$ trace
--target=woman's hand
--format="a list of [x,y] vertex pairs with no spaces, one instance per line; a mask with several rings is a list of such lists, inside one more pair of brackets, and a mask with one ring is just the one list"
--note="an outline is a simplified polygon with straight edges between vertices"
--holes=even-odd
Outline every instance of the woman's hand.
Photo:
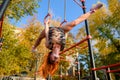
[[31,52],[36,53],[37,51],[37,50],[33,45]]

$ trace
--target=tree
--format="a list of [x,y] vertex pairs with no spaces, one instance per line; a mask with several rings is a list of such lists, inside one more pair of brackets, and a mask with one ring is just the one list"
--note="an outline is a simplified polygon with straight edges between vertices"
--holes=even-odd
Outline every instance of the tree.
[[[94,42],[93,48],[95,49],[95,53],[100,53],[98,54],[97,54],[103,65],[107,65],[112,64],[119,62],[120,54],[119,55],[120,49],[120,38],[119,40],[120,32],[120,27],[119,29],[120,23],[119,25],[120,19],[119,13],[120,11],[120,2],[117,0],[107,0],[108,2],[108,9],[104,6],[103,8],[99,10],[88,19],[89,23],[90,30],[92,37],[92,42]],[[83,31],[78,33],[83,33],[84,31],[83,27],[80,31]],[[98,64],[97,66],[102,66]],[[85,34],[80,34],[83,35]],[[117,77],[116,80],[118,79]]]
[[36,13],[36,8],[40,7],[39,6],[39,2],[42,0],[11,0],[9,5],[6,11],[5,16],[6,16],[12,19],[18,20],[23,17],[27,15],[34,15],[32,14]]
[[[22,0],[14,1],[16,0],[11,0],[11,1],[5,13],[4,17],[5,19],[4,18],[3,33],[4,40],[3,44],[4,43],[3,47],[2,52],[0,52],[1,55],[0,56],[1,61],[0,62],[0,74],[6,75],[15,74],[21,73],[20,72],[28,69],[29,63],[31,57],[31,53],[27,46],[25,45],[21,45],[20,42],[23,38],[22,36],[21,39],[18,40],[18,37],[22,35],[18,33],[16,33],[17,28],[9,23],[7,19],[6,18],[6,17],[10,19],[20,20],[20,18],[25,16],[26,15],[32,15],[36,12],[36,8],[40,7],[39,6],[38,3],[42,0]],[[22,30],[18,30],[21,31],[22,33]],[[2,2],[2,1],[0,2],[1,4]]]
[[45,43],[44,45],[45,41],[45,40],[42,41],[40,45],[39,45],[37,49],[37,53],[32,53],[31,51],[32,47],[34,44],[40,33],[43,29],[44,28],[42,24],[37,20],[36,19],[35,15],[31,20],[28,21],[28,23],[24,29],[24,32],[23,32],[21,37],[18,37],[21,38],[22,37],[23,38],[21,42],[20,40],[20,44],[22,45],[25,44],[25,45],[29,50],[32,55],[30,60],[30,64],[31,68],[30,66],[29,69],[33,74],[35,70],[36,65],[35,67],[36,64],[35,59],[36,59],[36,55],[42,55],[38,57],[40,59],[39,66],[41,65],[41,62],[46,52],[47,54],[48,51],[45,47]]
[[[27,48],[21,45],[19,45],[18,40],[15,35],[15,30],[16,28],[8,23],[9,22],[4,22],[3,29],[3,34],[4,40],[2,50],[0,53],[0,59],[1,57],[0,64],[0,71],[1,69],[0,73],[1,72],[0,74],[5,75],[16,74],[20,72],[21,70],[21,65],[22,65],[26,66],[27,62],[28,55],[27,57],[26,53],[28,53],[27,49],[25,49]],[[19,64],[20,62],[24,62],[24,64]],[[22,54],[26,55],[26,57],[24,56],[23,58]],[[22,57],[21,58],[21,59],[18,58]]]

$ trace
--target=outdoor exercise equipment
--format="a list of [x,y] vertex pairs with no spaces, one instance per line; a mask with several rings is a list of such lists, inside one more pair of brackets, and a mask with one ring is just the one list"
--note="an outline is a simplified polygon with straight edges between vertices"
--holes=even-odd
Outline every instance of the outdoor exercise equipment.
[[[93,55],[91,44],[90,38],[91,38],[88,26],[87,21],[86,19],[85,21],[85,25],[87,37],[81,41],[73,45],[69,48],[65,49],[61,52],[58,54],[62,54],[71,49],[86,41],[88,41],[88,47],[89,51],[90,59],[91,68],[95,68],[95,65]],[[44,20],[44,24],[45,24],[47,19],[50,18],[51,18],[50,9],[50,0],[48,2],[48,13],[45,17]],[[97,71],[91,71],[91,80],[96,80],[97,79],[96,72]],[[86,12],[85,8],[86,10],[85,5],[85,0],[81,0],[82,6],[80,4],[80,7],[82,7],[84,15]],[[64,8],[64,21],[59,25],[62,25],[66,20],[66,14],[65,16],[66,12],[66,0],[63,1],[65,1]],[[91,13],[95,11],[94,10],[98,9],[103,6],[101,4],[96,6],[90,10]],[[78,2],[77,4],[79,4]],[[75,1],[76,0],[74,0],[74,1]]]
[[[89,38],[88,40],[88,44],[89,48],[88,46],[90,59],[91,68],[95,68],[95,64],[94,57],[91,44],[91,40]],[[91,80],[97,80],[97,76],[96,71],[92,71],[91,78]],[[86,34],[89,35],[90,35],[88,24],[87,20],[85,20],[85,24]],[[83,9],[83,11],[84,15],[86,13],[85,4],[85,0],[81,0],[82,6],[85,6],[81,8]]]
[[44,24],[46,24],[47,19],[51,19],[52,17],[52,15],[50,13],[50,0],[48,0],[48,12],[44,19]]
[[[88,41],[88,46],[90,59],[91,68],[95,68],[95,64],[94,57],[91,44],[91,40],[90,39],[86,40]],[[80,2],[79,2],[76,0],[73,1],[78,4],[82,9],[84,14],[86,13],[85,0],[80,0]],[[91,74],[92,72],[91,76],[91,80],[97,80],[97,78],[96,71],[93,71],[92,69]],[[88,24],[87,20],[85,20],[85,24],[86,34],[89,35],[90,35]],[[94,7],[91,9],[90,10],[91,12],[95,12],[93,11],[100,8],[104,5],[101,4],[98,4],[98,5]],[[82,5],[80,3],[81,1]]]
[[78,80],[80,80],[80,67],[79,56],[77,55],[75,63],[76,63],[77,67],[77,72]]
[[104,69],[106,70],[107,78],[107,80],[112,80],[111,75],[110,77],[110,73],[113,73],[120,72],[120,68],[116,70],[110,70],[110,68],[115,67],[116,67],[120,66],[120,63],[115,63],[117,64],[113,64],[105,66],[104,66],[97,68],[92,68],[92,71],[96,71]]
[[[75,48],[82,50],[83,50],[89,47],[88,46],[88,45],[81,47],[75,46]],[[70,51],[70,53],[66,55],[69,56],[75,53],[75,51]],[[77,44],[77,43],[76,42],[76,44]],[[73,46],[73,48],[74,48],[74,47]]]
[[65,23],[67,23],[66,16],[66,0],[64,0],[64,20],[61,22],[60,27]]
[[52,76],[49,74],[46,79],[47,80],[52,80]]
[[91,38],[92,38],[89,34],[86,38],[80,41],[79,42],[72,45],[71,46],[71,47],[65,49],[61,52],[58,54],[62,54],[66,52],[67,51],[68,51],[73,48],[77,46]]
[[2,30],[3,20],[3,16],[0,20],[0,52],[2,49],[2,44],[3,40],[2,35]]
[[59,71],[60,75],[60,80],[62,80],[63,75],[62,74],[62,65],[60,65],[60,73]]

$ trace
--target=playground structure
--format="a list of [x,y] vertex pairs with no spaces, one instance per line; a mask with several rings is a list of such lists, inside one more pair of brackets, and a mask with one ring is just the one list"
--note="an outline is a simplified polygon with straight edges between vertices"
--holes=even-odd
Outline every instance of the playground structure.
[[[88,47],[89,51],[90,59],[91,68],[95,68],[94,57],[92,50],[90,38],[91,38],[88,26],[87,20],[85,20],[85,25],[86,33],[87,37],[78,43],[74,45],[73,44],[70,48],[66,49],[61,53],[59,54],[61,54],[76,46],[82,43],[87,40],[88,42]],[[80,0],[80,2],[75,0],[73,1],[75,2],[82,8],[84,15],[86,13],[85,2],[85,0]],[[97,78],[96,71],[91,71],[92,75],[91,73],[91,80],[96,80]],[[82,5],[80,3],[81,1]],[[80,79],[79,77],[78,79]]]
[[[92,37],[90,35],[88,24],[86,19],[85,21],[85,25],[86,33],[87,37],[84,39],[75,44],[71,45],[70,47],[65,49],[61,52],[59,53],[62,54],[63,54],[73,48],[81,44],[86,41],[88,41],[88,46],[82,47],[84,48],[88,47],[90,57],[90,61],[91,67],[92,68],[91,73],[90,80],[98,80],[96,72],[96,70],[93,70],[98,68],[95,68],[95,62],[94,64],[95,60],[94,62],[94,57],[91,45],[91,41],[90,40]],[[80,0],[82,4],[81,6],[80,3],[80,2],[76,0],[73,1],[78,4],[82,9],[84,14],[86,13],[86,11],[85,8],[86,10],[85,4],[85,0]],[[79,60],[77,63],[76,61],[78,73],[78,80],[80,80],[80,73],[79,69],[80,71]],[[114,70],[110,71],[107,71],[107,73],[113,72],[117,72],[120,70]],[[107,75],[107,80],[111,80],[111,79],[109,75]],[[60,74],[60,80],[62,80],[62,75]],[[97,8],[101,7],[101,6],[100,4]],[[65,18],[63,22],[67,20]],[[61,73],[62,70],[60,69],[61,70],[60,73]],[[69,55],[71,55],[70,53]]]
[[[92,71],[105,70],[106,72],[106,74],[107,80],[112,80],[111,74],[109,73],[115,73],[120,72],[120,68],[119,68],[115,70],[110,70],[110,68],[116,67],[120,67],[120,63],[115,63],[117,64],[113,64],[105,66],[104,66],[97,68],[92,68]],[[119,76],[120,76],[120,75],[119,74]]]
[[[107,74],[107,80],[111,80],[111,78],[110,73],[119,72],[120,72],[120,69],[116,70],[110,70],[110,68],[120,66],[120,63],[115,64],[106,66],[98,67],[100,68],[95,68],[94,57],[92,50],[91,43],[90,39],[92,38],[90,35],[89,28],[88,27],[87,20],[85,20],[86,35],[87,35],[85,39],[82,40],[75,44],[71,45],[72,46],[68,48],[63,50],[60,54],[64,54],[67,50],[68,51],[73,48],[77,46],[86,41],[88,41],[88,46],[82,47],[84,48],[88,47],[90,57],[91,71],[91,80],[97,80],[96,70],[97,71],[98,70],[105,69]],[[0,31],[0,42],[2,42],[2,38],[1,34],[2,30],[3,16],[4,13],[7,7],[9,2],[11,1],[9,0],[4,0],[2,5],[0,7],[0,24],[1,22]],[[82,7],[78,1],[74,0],[83,10],[84,15],[86,13],[85,0],[81,0],[82,5]],[[66,11],[66,7],[65,6],[66,6],[65,4],[64,8],[64,18],[63,22],[61,22],[60,26],[68,21],[66,21],[66,15],[65,17],[66,12],[65,11]],[[79,62],[80,61],[76,62],[76,63],[78,67],[77,71],[78,69],[78,80],[80,80],[80,74],[79,69],[80,71]],[[48,13],[45,18],[44,21],[44,23],[49,16],[51,19],[51,16],[49,12],[49,11],[48,9]],[[49,4],[47,5],[50,5],[50,0],[49,0]],[[65,1],[64,3],[66,4],[66,1],[66,0]],[[62,76],[61,78],[61,80],[62,80]],[[69,55],[71,55],[70,53]],[[59,75],[61,76],[63,75]]]
[[[119,66],[120,68],[120,63],[115,63],[117,64],[106,65],[108,66],[102,66],[97,68],[93,68],[90,70],[97,71],[102,70],[104,74],[102,75],[105,76],[105,80],[112,80],[111,73],[118,73],[119,74],[120,73],[120,69]],[[76,71],[77,79],[78,80],[83,80],[89,78],[91,77],[89,76],[88,76],[83,79],[81,78],[80,73],[81,75],[80,68],[80,63],[78,55],[76,58],[75,64],[77,68],[77,73]],[[60,75],[60,80],[62,80],[63,77],[67,77],[64,75],[62,75],[62,68],[61,67],[63,66],[60,66],[60,73],[59,77]],[[61,59],[62,61],[66,61],[67,60]],[[74,76],[72,75],[67,75],[70,76]],[[115,68],[119,68],[117,69],[116,70]],[[100,79],[98,78],[97,78],[98,80]],[[113,68],[115,69],[111,69],[112,68]],[[68,60],[67,62],[69,62]],[[120,76],[120,75],[117,75],[119,76]]]

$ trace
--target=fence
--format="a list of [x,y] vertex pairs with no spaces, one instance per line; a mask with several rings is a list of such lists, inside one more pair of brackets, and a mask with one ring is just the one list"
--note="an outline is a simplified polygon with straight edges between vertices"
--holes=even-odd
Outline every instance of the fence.
[[5,77],[0,77],[0,80],[45,80],[41,78],[37,78],[35,79],[36,78],[26,77],[20,77],[8,76],[3,76]]

